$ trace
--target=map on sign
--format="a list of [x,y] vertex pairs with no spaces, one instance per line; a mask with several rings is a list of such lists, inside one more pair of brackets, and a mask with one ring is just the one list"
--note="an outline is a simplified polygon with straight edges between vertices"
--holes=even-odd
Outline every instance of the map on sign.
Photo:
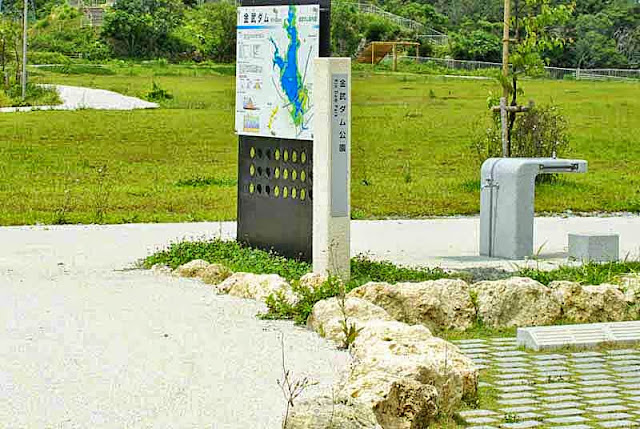
[[237,52],[235,125],[237,134],[304,140],[313,140],[312,120],[314,110],[312,93],[313,87],[313,59],[319,56],[319,5],[290,5],[279,6],[239,7],[237,19]]

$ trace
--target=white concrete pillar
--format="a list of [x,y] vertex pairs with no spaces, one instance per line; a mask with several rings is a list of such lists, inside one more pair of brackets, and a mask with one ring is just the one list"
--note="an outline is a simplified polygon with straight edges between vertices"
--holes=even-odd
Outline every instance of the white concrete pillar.
[[316,58],[313,94],[315,104],[314,108],[313,179],[313,271],[320,274],[336,276],[346,281],[350,275],[350,177],[351,141],[351,58]]

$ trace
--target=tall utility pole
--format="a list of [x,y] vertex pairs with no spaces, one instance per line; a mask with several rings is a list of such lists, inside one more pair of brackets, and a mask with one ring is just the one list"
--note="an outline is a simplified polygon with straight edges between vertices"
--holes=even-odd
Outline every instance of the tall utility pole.
[[503,146],[503,157],[510,157],[510,153],[507,119],[507,113],[506,108],[509,95],[509,90],[506,84],[509,74],[509,53],[510,31],[511,0],[504,0],[504,15],[503,38],[502,72],[504,78],[503,89],[503,96],[500,101],[501,109],[502,140]]
[[28,6],[28,0],[24,0],[23,15],[23,53],[22,70],[22,100],[26,100],[27,78],[27,28]]

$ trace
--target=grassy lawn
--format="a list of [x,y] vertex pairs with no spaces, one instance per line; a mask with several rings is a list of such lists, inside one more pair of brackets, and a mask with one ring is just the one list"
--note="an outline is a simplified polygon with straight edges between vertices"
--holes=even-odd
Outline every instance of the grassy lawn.
[[[233,132],[234,76],[231,67],[143,66],[111,65],[108,70],[85,67],[76,73],[35,70],[34,81],[104,88],[135,96],[145,96],[155,82],[175,96],[156,111],[111,112],[85,110],[74,112],[40,112],[0,115],[0,224],[197,221],[235,219],[237,140]],[[485,110],[488,93],[499,89],[493,81],[463,80],[404,74],[388,75],[358,71],[353,77],[353,153],[352,201],[354,218],[411,217],[478,213],[479,207],[479,162],[470,144],[474,124]],[[573,147],[571,155],[589,160],[589,174],[568,176],[558,183],[538,187],[536,209],[543,212],[578,211],[640,211],[640,115],[640,83],[553,81],[525,81],[526,94],[540,104],[553,101],[561,106],[569,121]]]

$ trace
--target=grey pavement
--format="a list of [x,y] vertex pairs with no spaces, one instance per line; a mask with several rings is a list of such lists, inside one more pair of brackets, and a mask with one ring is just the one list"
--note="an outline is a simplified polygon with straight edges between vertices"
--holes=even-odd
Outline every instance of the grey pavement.
[[154,275],[150,272],[129,269],[135,260],[189,231],[199,234],[209,228],[184,225],[71,226],[67,227],[0,228],[0,428],[279,428],[285,403],[276,381],[282,377],[280,337],[284,335],[287,366],[295,377],[308,376],[319,383],[305,392],[331,394],[332,385],[349,363],[348,356],[312,332],[284,321],[261,321],[255,315],[266,308],[254,301],[216,295],[213,289],[195,280]]
[[[470,357],[481,369],[479,379],[479,395],[482,408],[462,411],[460,415],[470,425],[484,424],[494,428],[524,427],[581,428],[614,427],[640,427],[640,397],[635,395],[634,382],[640,375],[640,347],[628,347],[624,349],[581,352],[525,352],[517,349],[515,338],[495,339],[479,339],[454,341],[465,355]],[[518,354],[521,371],[515,379],[509,368],[502,365],[502,356],[510,351]],[[591,361],[588,375],[584,375],[584,360]],[[549,374],[551,365],[558,369],[557,374]]]
[[0,113],[23,112],[37,110],[69,110],[88,109],[111,110],[128,110],[157,108],[158,104],[139,99],[135,97],[127,96],[111,91],[99,89],[62,85],[42,85],[46,87],[55,87],[63,103],[55,106],[40,106],[12,107],[0,108]]

